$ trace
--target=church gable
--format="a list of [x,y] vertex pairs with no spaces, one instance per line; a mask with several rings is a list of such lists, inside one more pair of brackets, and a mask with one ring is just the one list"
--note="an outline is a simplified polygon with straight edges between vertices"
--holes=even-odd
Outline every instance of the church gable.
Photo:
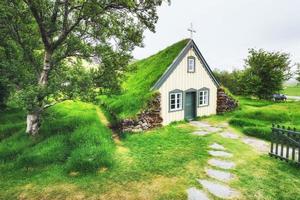
[[203,67],[208,75],[215,85],[217,87],[221,86],[220,85],[218,81],[216,79],[206,61],[193,40],[190,40],[183,50],[180,53],[173,62],[167,69],[165,72],[154,85],[151,89],[154,90],[158,90],[170,76],[174,71],[182,62],[186,62],[186,72],[189,73],[194,73],[191,66],[196,63],[195,69],[196,71],[196,68]]

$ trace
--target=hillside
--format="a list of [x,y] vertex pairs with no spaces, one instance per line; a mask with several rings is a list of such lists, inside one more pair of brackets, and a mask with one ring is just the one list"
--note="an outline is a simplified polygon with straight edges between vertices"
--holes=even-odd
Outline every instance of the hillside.
[[12,110],[1,114],[0,121],[0,142],[0,159],[2,163],[13,168],[38,168],[42,169],[50,165],[54,165],[68,172],[92,172],[102,167],[108,167],[112,166],[112,158],[114,147],[111,137],[111,131],[99,121],[97,114],[96,106],[80,102],[65,101],[49,109],[44,117],[40,133],[37,137],[32,138],[25,134],[25,116],[22,111]]
[[111,111],[117,115],[119,119],[123,119],[128,118],[135,117],[136,114],[143,109],[147,102],[152,97],[153,93],[151,90],[151,88],[162,75],[175,59],[187,44],[190,40],[185,39],[168,47],[154,55],[142,60],[138,61],[134,63],[129,66],[130,72],[126,73],[126,78],[122,84],[122,92],[120,95],[109,97],[101,97],[102,101],[106,104]]

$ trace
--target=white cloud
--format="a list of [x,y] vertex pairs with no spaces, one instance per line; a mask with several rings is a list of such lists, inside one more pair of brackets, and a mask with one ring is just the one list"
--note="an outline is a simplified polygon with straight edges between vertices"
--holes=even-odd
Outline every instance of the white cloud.
[[166,47],[169,45],[189,36],[187,29],[192,21],[197,32],[194,37],[195,41],[212,68],[227,69],[242,68],[249,48],[262,48],[274,51],[283,51],[291,54],[294,62],[300,62],[300,1],[296,0],[173,0],[171,6],[163,5],[159,10],[159,21],[156,27],[156,33],[146,32],[145,37],[145,48],[137,48],[134,52],[134,56],[139,59],[149,56]]

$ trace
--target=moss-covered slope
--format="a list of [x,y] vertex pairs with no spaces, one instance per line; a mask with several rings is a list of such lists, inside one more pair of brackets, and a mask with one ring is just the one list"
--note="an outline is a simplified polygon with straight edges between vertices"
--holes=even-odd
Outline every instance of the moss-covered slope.
[[138,112],[142,110],[145,106],[147,102],[152,96],[155,91],[151,91],[151,88],[163,74],[187,44],[189,41],[189,39],[185,39],[170,46],[154,55],[142,60],[138,61],[134,63],[129,66],[131,70],[126,74],[126,78],[122,84],[122,91],[121,95],[110,97],[103,97],[102,99],[112,112],[116,114],[119,119],[134,118]]

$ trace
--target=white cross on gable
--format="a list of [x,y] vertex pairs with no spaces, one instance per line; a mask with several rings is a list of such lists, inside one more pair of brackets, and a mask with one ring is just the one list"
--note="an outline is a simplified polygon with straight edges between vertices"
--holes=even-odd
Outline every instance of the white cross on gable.
[[193,39],[193,34],[197,32],[193,29],[193,25],[191,22],[191,26],[192,27],[188,28],[188,30],[190,33],[190,38]]

